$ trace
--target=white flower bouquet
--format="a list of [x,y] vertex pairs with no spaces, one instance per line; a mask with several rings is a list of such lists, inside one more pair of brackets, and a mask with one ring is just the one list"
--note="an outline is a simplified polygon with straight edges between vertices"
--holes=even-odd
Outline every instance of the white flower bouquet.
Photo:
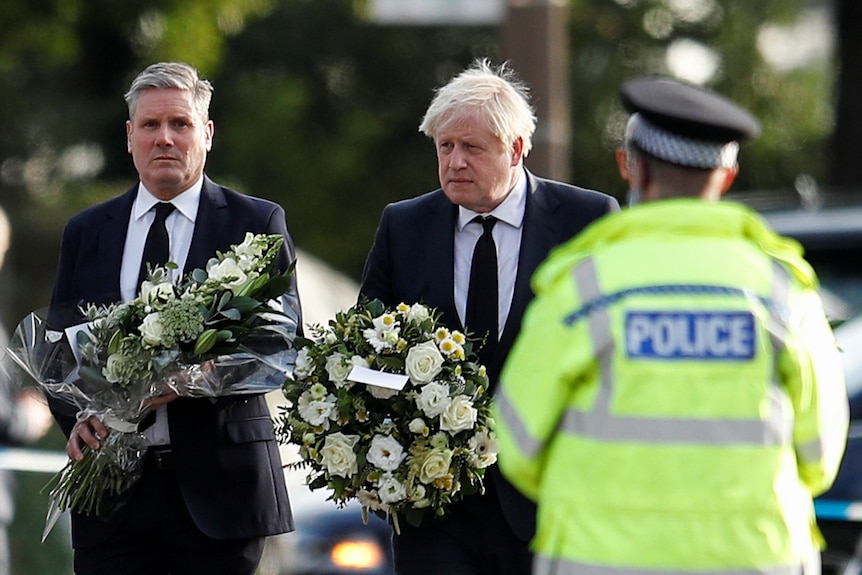
[[245,393],[260,393],[277,389],[291,372],[296,353],[293,348],[296,320],[274,302],[289,290],[291,269],[281,273],[276,268],[276,260],[284,238],[279,235],[249,235],[226,253],[216,253],[204,269],[197,269],[172,283],[165,267],[152,269],[137,298],[124,303],[77,308],[76,318],[85,322],[62,331],[52,328],[55,322],[68,324],[68,315],[60,321],[63,310],[53,309],[31,313],[17,328],[10,341],[8,356],[34,379],[40,388],[82,419],[95,415],[108,426],[110,433],[97,451],[84,446],[84,460],[72,460],[51,480],[49,530],[54,516],[67,509],[90,515],[105,515],[122,503],[122,494],[139,478],[146,444],[137,426],[148,412],[148,401],[171,390],[183,397],[212,397]]
[[483,489],[482,480],[485,469],[497,460],[485,370],[472,356],[472,343],[463,334],[439,325],[439,314],[425,306],[400,304],[395,310],[387,310],[376,299],[337,314],[327,327],[311,327],[312,339],[297,339],[298,353],[292,379],[287,379],[282,390],[287,401],[277,419],[276,431],[280,441],[298,446],[301,459],[292,466],[311,469],[306,481],[311,489],[326,488],[331,491],[329,498],[341,506],[353,498],[360,501],[365,519],[369,510],[381,516],[391,516],[397,531],[399,514],[416,526],[428,512],[438,517],[445,515],[451,503]]

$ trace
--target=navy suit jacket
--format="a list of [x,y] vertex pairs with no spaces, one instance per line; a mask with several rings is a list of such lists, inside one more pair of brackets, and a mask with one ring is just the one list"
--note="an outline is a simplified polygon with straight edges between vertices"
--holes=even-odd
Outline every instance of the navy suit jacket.
[[[465,330],[456,310],[454,295],[454,240],[458,209],[439,189],[418,197],[391,204],[384,209],[374,242],[365,266],[360,292],[364,297],[381,299],[387,306],[420,302],[437,309],[442,314],[441,321],[452,329]],[[520,329],[524,311],[534,295],[530,283],[533,273],[552,248],[572,238],[591,222],[605,214],[620,209],[617,200],[605,194],[537,177],[527,171],[528,188],[518,267],[511,307],[498,345],[487,366],[492,394],[506,358]],[[507,519],[514,532],[524,541],[529,541],[535,532],[535,505],[523,496],[502,477],[495,464],[491,469],[491,479]]]
[[[263,395],[225,396],[217,400],[180,398],[168,404],[168,419],[177,477],[186,504],[194,521],[203,533],[217,539],[262,537],[293,530],[293,522],[280,458],[267,404]],[[123,195],[87,209],[70,219],[64,233],[51,309],[72,309],[79,304],[94,303],[106,304],[120,301],[120,270],[127,228],[138,185]],[[294,248],[288,232],[283,209],[275,203],[247,196],[218,185],[205,177],[185,271],[203,267],[217,250],[226,251],[243,241],[246,232],[280,234],[286,238],[278,263],[283,270],[295,259]],[[76,547],[97,544],[105,540],[123,517],[123,507],[108,520],[72,514],[73,543]],[[56,418],[68,437],[75,420],[59,406],[52,405]],[[297,326],[302,326],[295,276],[288,300],[296,315]],[[55,321],[66,324],[80,323],[80,317],[54,314]]]

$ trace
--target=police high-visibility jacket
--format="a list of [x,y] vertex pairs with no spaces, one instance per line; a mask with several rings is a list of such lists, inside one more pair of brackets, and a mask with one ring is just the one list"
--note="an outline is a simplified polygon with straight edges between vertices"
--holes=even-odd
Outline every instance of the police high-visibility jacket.
[[538,528],[534,542],[537,574],[610,575],[618,573],[799,573],[804,560],[815,557],[821,539],[815,525],[812,497],[827,489],[836,475],[846,440],[848,409],[840,356],[816,289],[818,281],[796,242],[774,235],[755,212],[736,204],[679,199],[654,202],[605,217],[551,254],[532,279],[536,296],[525,317],[523,329],[505,367],[495,401],[500,467],[513,484],[539,503]]

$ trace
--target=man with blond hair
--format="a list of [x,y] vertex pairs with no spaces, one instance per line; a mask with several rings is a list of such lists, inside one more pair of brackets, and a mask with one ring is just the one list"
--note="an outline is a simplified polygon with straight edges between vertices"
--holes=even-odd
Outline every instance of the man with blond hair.
[[[487,60],[478,60],[436,92],[419,129],[434,141],[436,147],[441,188],[415,198],[391,204],[385,208],[365,268],[360,292],[364,297],[381,299],[386,305],[421,302],[439,310],[442,322],[452,329],[465,330],[484,341],[479,357],[487,368],[492,390],[520,326],[522,313],[533,296],[529,281],[532,273],[553,247],[571,238],[592,221],[619,208],[616,200],[605,194],[538,177],[524,167],[536,123],[526,88],[506,65],[494,68]],[[400,575],[522,575],[530,573],[531,556],[527,545],[535,529],[535,506],[515,490],[492,465],[485,477],[485,492],[466,496],[445,519],[427,518],[417,527],[399,520],[401,530],[393,539],[396,569]]]

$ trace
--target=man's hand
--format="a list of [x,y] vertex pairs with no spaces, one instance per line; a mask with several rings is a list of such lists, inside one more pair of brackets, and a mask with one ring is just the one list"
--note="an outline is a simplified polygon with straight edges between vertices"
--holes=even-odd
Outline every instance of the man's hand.
[[109,430],[99,418],[95,416],[91,416],[86,419],[77,422],[71,432],[66,447],[66,452],[69,457],[80,462],[84,456],[82,450],[84,444],[95,450],[99,449],[102,441],[108,436]]

